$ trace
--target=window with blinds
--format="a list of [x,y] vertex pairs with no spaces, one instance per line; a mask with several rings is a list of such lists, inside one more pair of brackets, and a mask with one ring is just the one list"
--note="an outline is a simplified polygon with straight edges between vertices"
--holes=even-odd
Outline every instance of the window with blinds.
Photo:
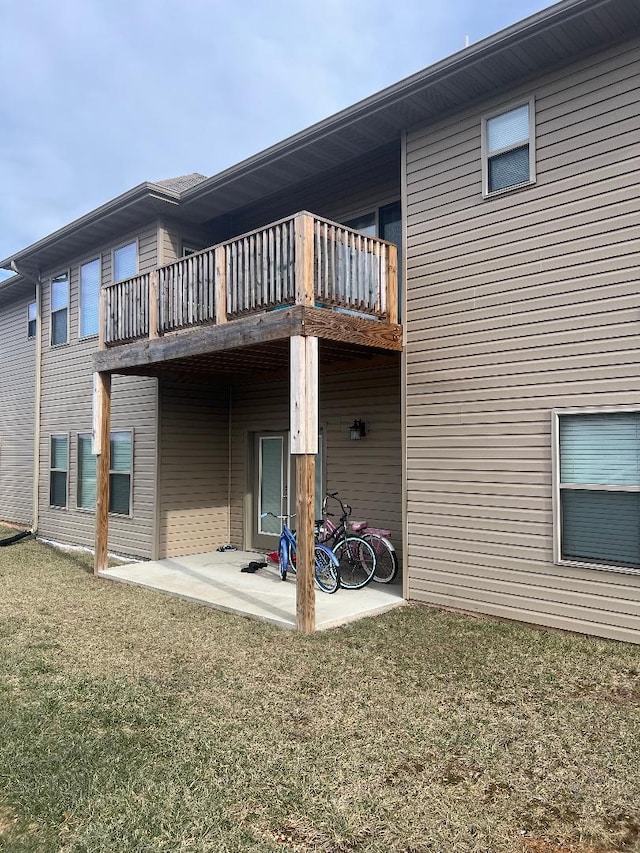
[[560,559],[616,567],[640,569],[640,412],[615,412],[609,413],[565,414],[558,417],[558,440],[559,466],[558,479],[560,522]]
[[68,273],[64,273],[54,277],[51,281],[51,342],[52,346],[62,345],[68,343],[68,316],[69,294],[69,280]]
[[80,266],[80,338],[98,336],[99,318],[100,274],[100,259],[96,259]]
[[35,338],[37,333],[37,302],[33,302],[28,304],[28,339]]
[[116,514],[131,515],[132,462],[132,432],[112,432],[110,443],[110,482],[109,511]]
[[96,464],[96,457],[92,451],[92,434],[78,434],[77,483],[77,507],[83,509],[95,509],[96,503],[96,487],[97,483]]
[[535,181],[534,131],[534,101],[532,100],[509,110],[482,120],[482,143],[483,193],[486,196],[509,189],[526,185]]
[[113,281],[118,282],[136,276],[138,271],[138,251],[137,242],[134,241],[130,243],[117,248],[113,251]]
[[67,504],[68,480],[68,435],[52,435],[50,439],[50,506],[66,508]]

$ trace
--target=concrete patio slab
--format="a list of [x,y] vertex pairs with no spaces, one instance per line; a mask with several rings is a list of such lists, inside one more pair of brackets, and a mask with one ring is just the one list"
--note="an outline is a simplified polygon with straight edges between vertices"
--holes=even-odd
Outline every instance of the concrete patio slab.
[[[289,575],[286,582],[281,581],[276,564],[272,563],[254,573],[242,573],[240,569],[251,561],[261,559],[263,554],[247,551],[213,552],[163,560],[140,562],[107,568],[99,573],[101,577],[138,585],[223,610],[266,621],[287,629],[294,629],[296,622],[296,602],[295,575]],[[373,583],[360,590],[339,589],[335,594],[327,595],[316,588],[316,626],[318,630],[339,626],[367,616],[375,615],[404,604],[401,582],[386,585]]]

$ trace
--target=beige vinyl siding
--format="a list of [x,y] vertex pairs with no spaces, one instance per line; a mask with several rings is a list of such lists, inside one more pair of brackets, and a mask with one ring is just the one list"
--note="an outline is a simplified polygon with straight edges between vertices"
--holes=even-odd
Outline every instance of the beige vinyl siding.
[[[370,525],[391,530],[394,543],[399,552],[401,548],[401,477],[400,370],[398,366],[349,373],[323,371],[320,381],[320,425],[325,437],[327,490],[339,492],[343,500],[353,506],[353,518],[367,520]],[[289,430],[289,393],[288,380],[270,384],[256,383],[234,386],[232,393],[231,541],[239,546],[245,542],[245,513],[249,511],[247,495],[252,480],[247,469],[248,443],[255,432]],[[360,443],[349,440],[349,428],[355,417],[366,421],[367,435]]]
[[[640,643],[640,575],[554,565],[550,415],[552,408],[640,404],[640,357],[637,352],[640,224],[640,44],[637,40],[506,93],[437,124],[407,134],[407,369],[406,410],[408,598]],[[524,100],[535,95],[537,183],[533,186],[484,201],[481,192],[480,131],[482,115]]]
[[34,434],[36,339],[28,339],[27,316],[28,304],[35,299],[33,285],[23,284],[16,286],[12,293],[0,297],[0,519],[22,524],[32,524],[33,515],[33,438]]
[[159,544],[159,557],[171,557],[209,551],[229,541],[228,485],[229,481],[228,400],[228,388],[191,387],[183,384],[161,383],[160,394]]
[[[42,537],[64,543],[93,547],[95,534],[95,512],[76,509],[77,481],[77,435],[92,430],[93,355],[97,346],[97,338],[78,341],[79,317],[79,267],[88,257],[82,257],[59,269],[47,271],[43,288],[43,333],[41,456],[39,495],[40,512],[39,532]],[[152,557],[154,536],[157,384],[155,378],[114,376],[112,386],[112,430],[133,430],[133,481],[132,518],[111,514],[109,521],[109,549],[132,556]],[[49,508],[49,440],[52,433],[69,433],[69,509]],[[53,348],[49,344],[50,320],[50,283],[48,277],[67,268],[70,273],[69,345]],[[139,272],[155,269],[158,225],[154,223],[136,233],[129,234],[95,250],[90,257],[100,257],[102,285],[111,282],[112,250],[137,238],[139,254]]]

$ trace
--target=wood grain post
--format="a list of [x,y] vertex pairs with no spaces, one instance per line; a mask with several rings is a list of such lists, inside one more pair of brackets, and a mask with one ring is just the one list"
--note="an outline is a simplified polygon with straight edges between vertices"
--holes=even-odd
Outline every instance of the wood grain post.
[[310,454],[298,454],[296,458],[297,510],[296,526],[297,530],[296,620],[297,631],[304,634],[312,634],[315,630],[314,546],[314,504],[315,456]]
[[387,316],[389,324],[397,324],[398,320],[398,273],[397,248],[394,244],[387,247],[388,253],[387,282]]
[[314,306],[315,302],[314,291],[314,220],[311,214],[303,212],[296,215],[294,223],[295,237],[295,282],[296,304],[301,305]]
[[215,273],[214,279],[215,283],[215,324],[227,323],[227,303],[226,272],[226,247],[220,246],[215,249],[215,259],[214,263]]
[[297,534],[296,625],[299,632],[307,634],[315,632],[314,544],[315,456],[318,451],[318,339],[314,337],[292,336],[290,342],[290,417],[291,452],[296,456],[297,512],[296,526]]
[[149,291],[148,295],[149,303],[149,339],[156,339],[159,335],[158,329],[159,309],[158,271],[155,270],[150,273],[149,282]]
[[110,475],[110,431],[111,409],[111,374],[101,372],[96,375],[96,391],[94,403],[96,409],[94,415],[95,431],[95,442],[94,449],[97,454],[96,519],[94,575],[108,567],[108,522]]

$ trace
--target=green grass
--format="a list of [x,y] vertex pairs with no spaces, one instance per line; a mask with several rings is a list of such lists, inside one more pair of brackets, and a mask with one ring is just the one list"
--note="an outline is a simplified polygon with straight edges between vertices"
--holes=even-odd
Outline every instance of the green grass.
[[309,638],[140,589],[92,578],[89,557],[62,554],[30,540],[0,551],[0,851],[119,851],[341,851],[347,853],[447,851],[483,853],[640,850],[640,648],[409,607]]

